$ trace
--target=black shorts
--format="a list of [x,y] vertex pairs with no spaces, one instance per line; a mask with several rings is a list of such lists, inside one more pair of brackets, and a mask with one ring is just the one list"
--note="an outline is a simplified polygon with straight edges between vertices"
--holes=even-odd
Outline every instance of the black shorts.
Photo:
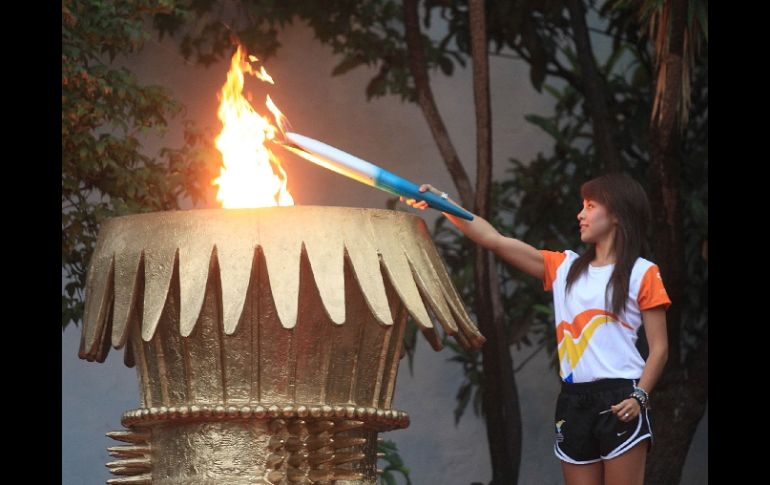
[[603,379],[585,383],[562,383],[562,390],[557,400],[555,416],[556,436],[554,451],[557,457],[566,462],[576,464],[586,464],[614,458],[627,451],[643,440],[648,438],[652,441],[652,430],[651,417],[648,410],[642,409],[637,418],[627,422],[620,421],[613,412],[599,413],[628,398],[632,391],[635,381],[626,379]]

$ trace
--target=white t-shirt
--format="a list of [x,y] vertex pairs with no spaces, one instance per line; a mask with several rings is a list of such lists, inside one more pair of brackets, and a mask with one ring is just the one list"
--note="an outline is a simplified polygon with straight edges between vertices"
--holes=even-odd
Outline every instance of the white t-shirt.
[[568,294],[566,292],[566,282],[569,269],[579,255],[572,251],[557,252],[541,250],[545,260],[544,290],[553,290],[557,345],[560,364],[560,375],[563,381],[573,383],[587,382],[607,378],[640,379],[645,363],[635,346],[638,328],[642,325],[641,311],[662,305],[667,309],[671,302],[666,292],[657,265],[643,258],[637,258],[631,273],[626,309],[618,316],[606,308],[611,300],[611,292],[605,302],[605,292],[615,264],[598,267],[588,266],[588,270],[574,282]]

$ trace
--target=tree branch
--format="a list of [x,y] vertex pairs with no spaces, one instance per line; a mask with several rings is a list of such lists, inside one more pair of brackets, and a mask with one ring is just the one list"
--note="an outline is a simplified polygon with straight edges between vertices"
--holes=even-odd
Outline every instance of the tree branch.
[[533,358],[542,350],[545,348],[545,343],[543,343],[514,369],[514,373],[518,372]]
[[417,92],[418,104],[422,110],[444,161],[458,191],[462,205],[466,207],[473,207],[473,202],[475,198],[474,192],[468,176],[452,143],[447,130],[436,105],[429,82],[428,73],[424,56],[422,37],[420,30],[417,0],[404,0],[404,21],[409,69],[414,79]]
[[477,172],[475,205],[475,212],[485,218],[489,217],[489,192],[492,176],[491,169],[492,165],[491,150],[492,143],[491,122],[491,110],[489,80],[489,67],[487,53],[487,44],[483,1],[471,0],[469,5],[471,48],[474,100],[476,120]]
[[[554,57],[551,60],[554,66],[553,68],[546,67],[546,73],[563,79],[569,83],[574,88],[585,96],[582,79],[578,75],[567,69]],[[523,48],[519,46],[512,47],[522,59],[531,65],[532,61],[531,57],[527,54]]]
[[[521,418],[512,361],[507,342],[503,314],[503,308],[499,277],[493,254],[477,246],[475,250],[474,278],[476,285],[476,310],[480,329],[490,342],[482,348],[484,384],[482,388],[482,404],[486,420],[493,472],[493,483],[517,484],[521,455]],[[484,0],[469,0],[470,49],[472,58],[473,86],[476,122],[477,168],[475,212],[485,218],[490,219],[490,192],[492,177],[492,138],[489,69]]]
[[585,86],[586,105],[593,123],[596,154],[606,167],[613,171],[620,170],[621,155],[614,141],[614,131],[604,93],[605,93],[604,80],[597,68],[593,54],[585,17],[585,8],[581,0],[567,0],[567,6],[569,11],[578,60]]

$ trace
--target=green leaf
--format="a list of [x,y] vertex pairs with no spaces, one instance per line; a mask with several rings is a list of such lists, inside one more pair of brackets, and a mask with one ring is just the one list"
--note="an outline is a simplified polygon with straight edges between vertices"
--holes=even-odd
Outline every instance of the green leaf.
[[385,92],[386,82],[386,78],[388,70],[384,65],[378,74],[373,78],[369,82],[366,87],[365,93],[368,100],[377,97],[382,96]]
[[541,92],[543,83],[545,79],[546,74],[546,70],[545,59],[539,56],[539,54],[533,54],[534,61],[531,65],[529,75],[530,73],[530,80],[534,88],[539,92]]
[[616,64],[620,59],[626,51],[626,47],[622,45],[618,48],[613,50],[613,51],[602,69],[602,71],[605,77],[609,77],[613,70]]
[[335,76],[343,74],[359,66],[365,62],[361,58],[353,57],[346,57],[342,62],[335,66],[332,72],[332,75]]
[[454,66],[451,60],[447,56],[443,56],[438,58],[438,63],[441,70],[445,75],[450,76],[453,74]]
[[411,485],[411,481],[409,477],[409,468],[405,467],[398,453],[395,443],[387,440],[378,443],[378,452],[384,454],[384,457],[380,459],[388,464],[382,468],[383,472],[380,478],[380,483],[391,483],[396,484],[397,482],[392,472],[397,472],[405,478],[407,485]]
[[538,126],[558,141],[563,143],[564,141],[561,133],[556,125],[553,120],[538,115],[530,114],[525,116],[526,120]]

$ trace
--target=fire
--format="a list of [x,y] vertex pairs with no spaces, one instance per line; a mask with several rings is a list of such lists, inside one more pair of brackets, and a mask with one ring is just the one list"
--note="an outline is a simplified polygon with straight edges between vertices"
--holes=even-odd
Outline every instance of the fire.
[[[223,157],[223,165],[219,177],[212,182],[220,187],[216,198],[222,202],[222,208],[252,208],[256,207],[294,205],[293,199],[287,188],[287,177],[278,159],[264,143],[274,138],[279,131],[266,116],[261,116],[243,95],[244,73],[253,75],[266,82],[273,84],[273,80],[262,66],[258,72],[248,63],[240,46],[232,58],[226,82],[220,93],[220,104],[217,115],[224,125],[216,141],[216,145]],[[268,95],[266,104],[280,124],[286,122]],[[254,57],[250,55],[249,60],[256,61]]]

